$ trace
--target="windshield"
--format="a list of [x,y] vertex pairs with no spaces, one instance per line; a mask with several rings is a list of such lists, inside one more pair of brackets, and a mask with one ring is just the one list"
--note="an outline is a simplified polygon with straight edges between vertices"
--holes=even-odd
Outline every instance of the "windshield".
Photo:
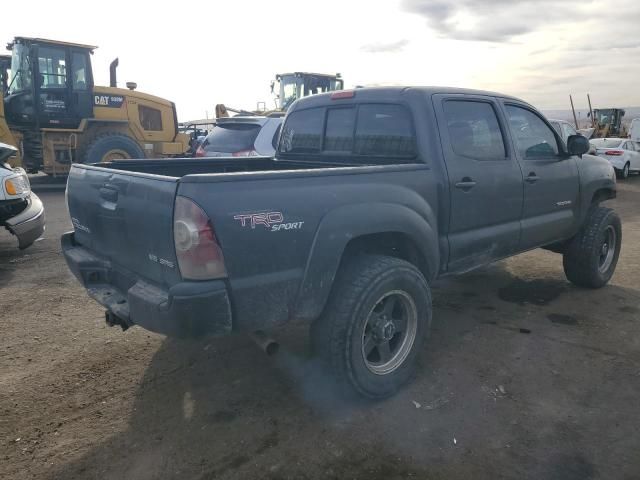
[[293,75],[285,75],[280,78],[280,88],[281,108],[286,110],[292,103],[300,97],[300,88],[301,80]]
[[261,128],[260,124],[232,123],[220,124],[214,128],[204,141],[201,147],[207,152],[212,152],[235,153],[254,149],[254,142]]
[[10,94],[31,89],[31,72],[29,58],[29,51],[28,47],[22,44],[16,44],[13,48],[11,66],[11,79],[9,83],[8,92]]

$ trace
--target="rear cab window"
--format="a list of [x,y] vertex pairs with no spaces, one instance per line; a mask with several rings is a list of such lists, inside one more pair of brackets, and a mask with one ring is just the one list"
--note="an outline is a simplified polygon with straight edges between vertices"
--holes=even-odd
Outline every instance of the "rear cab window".
[[406,106],[398,104],[361,103],[353,105],[329,106],[318,107],[294,111],[287,116],[280,139],[278,155],[282,158],[295,158],[299,155],[307,156],[311,155],[317,160],[325,160],[332,163],[358,164],[415,163],[417,155],[416,139],[411,112]]

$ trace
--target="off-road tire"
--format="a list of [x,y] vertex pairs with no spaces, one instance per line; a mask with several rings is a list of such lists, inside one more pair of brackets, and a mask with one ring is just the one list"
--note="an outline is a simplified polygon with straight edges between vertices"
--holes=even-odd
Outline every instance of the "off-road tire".
[[[416,356],[420,350],[431,323],[432,309],[430,288],[422,273],[413,265],[403,260],[385,256],[361,255],[348,260],[341,268],[334,283],[328,303],[321,317],[314,322],[311,329],[311,340],[313,349],[336,379],[341,390],[348,395],[355,393],[373,399],[378,399],[390,396],[409,380],[415,366]],[[395,292],[405,292],[414,303],[417,319],[413,343],[403,361],[392,372],[384,374],[372,373],[367,365],[362,348],[364,328],[379,298]]]
[[105,157],[111,152],[117,151],[122,153],[123,158],[127,157],[132,159],[139,158],[145,158],[144,152],[135,140],[124,134],[120,133],[102,133],[95,137],[82,153],[80,161],[85,164],[98,163],[106,160]]
[[[621,221],[616,212],[608,208],[597,206],[591,209],[581,229],[569,243],[563,257],[563,265],[567,279],[575,285],[588,288],[600,288],[607,284],[615,270],[621,249]],[[610,264],[603,272],[601,268],[601,258],[603,246],[610,231],[611,228],[615,234],[615,238],[613,242],[615,250]]]

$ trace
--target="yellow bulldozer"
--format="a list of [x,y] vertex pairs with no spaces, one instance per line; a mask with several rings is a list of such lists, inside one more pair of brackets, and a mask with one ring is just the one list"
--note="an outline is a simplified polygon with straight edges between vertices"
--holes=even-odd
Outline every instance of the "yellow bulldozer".
[[96,46],[36,38],[16,37],[7,47],[11,52],[11,62],[8,68],[6,57],[1,60],[3,79],[0,107],[0,141],[18,147],[21,158],[12,160],[14,164],[20,161],[28,172],[42,171],[51,175],[66,175],[72,163],[95,163],[117,159],[170,157],[184,154],[189,148],[190,135],[179,132],[175,105],[170,101],[138,91],[136,83],[126,82],[127,89],[117,88],[117,58],[110,64],[110,86],[95,86],[90,58]]

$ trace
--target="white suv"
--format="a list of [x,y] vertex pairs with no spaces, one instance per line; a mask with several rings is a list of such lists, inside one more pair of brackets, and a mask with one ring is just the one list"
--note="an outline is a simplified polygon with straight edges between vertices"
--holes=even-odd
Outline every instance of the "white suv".
[[195,157],[219,157],[270,156],[274,156],[284,115],[279,113],[268,116],[239,116],[217,119],[217,124],[206,137],[195,153]]

